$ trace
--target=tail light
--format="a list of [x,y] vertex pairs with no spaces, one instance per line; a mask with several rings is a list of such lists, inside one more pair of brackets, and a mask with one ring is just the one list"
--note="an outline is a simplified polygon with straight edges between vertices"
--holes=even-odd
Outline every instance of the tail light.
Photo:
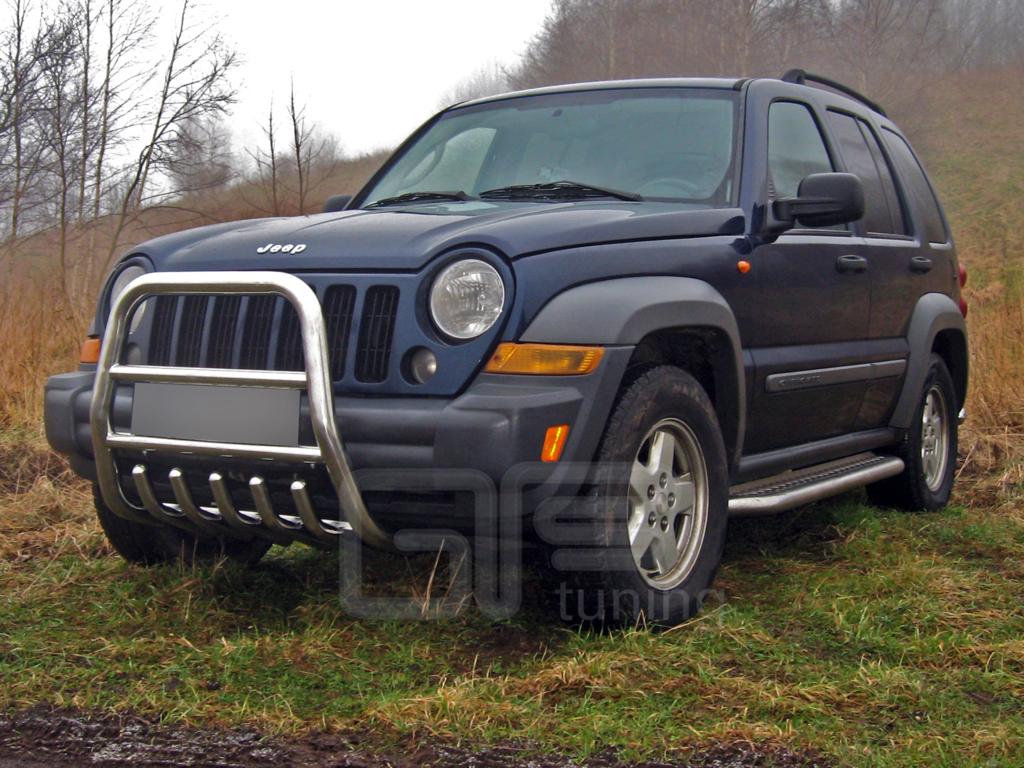
[[964,265],[961,262],[958,266],[958,274],[959,284],[962,289],[966,285],[968,277],[967,271]]

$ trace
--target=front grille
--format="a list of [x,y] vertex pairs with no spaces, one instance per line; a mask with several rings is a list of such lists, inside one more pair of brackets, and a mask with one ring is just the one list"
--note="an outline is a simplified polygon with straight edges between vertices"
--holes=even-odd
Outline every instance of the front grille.
[[[213,368],[238,368],[260,370],[300,371],[304,369],[304,355],[298,314],[290,302],[276,295],[231,296],[161,296],[156,299],[146,358],[147,364]],[[394,286],[376,285],[366,289],[358,324],[355,319],[359,293],[354,285],[331,285],[320,296],[327,334],[332,381],[344,381],[351,339],[356,343],[353,371],[359,383],[380,383],[388,378],[400,289]]]

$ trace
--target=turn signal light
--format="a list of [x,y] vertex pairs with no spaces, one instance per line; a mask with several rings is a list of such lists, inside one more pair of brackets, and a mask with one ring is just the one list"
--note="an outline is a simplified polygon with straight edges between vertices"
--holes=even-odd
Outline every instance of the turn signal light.
[[81,347],[79,363],[84,364],[94,364],[98,363],[100,353],[101,343],[99,337],[87,337]]
[[590,373],[596,369],[603,356],[603,347],[542,344],[529,344],[501,343],[487,364],[485,371],[491,373],[539,375],[580,375]]
[[565,445],[569,430],[569,425],[563,424],[561,425],[552,426],[547,429],[541,455],[542,462],[549,463],[556,462],[560,459]]

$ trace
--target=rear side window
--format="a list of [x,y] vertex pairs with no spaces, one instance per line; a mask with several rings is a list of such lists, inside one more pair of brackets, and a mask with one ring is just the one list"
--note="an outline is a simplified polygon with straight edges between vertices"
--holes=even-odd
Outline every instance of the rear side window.
[[820,131],[811,111],[806,105],[793,102],[774,102],[769,110],[768,152],[769,174],[774,198],[796,198],[800,182],[809,174],[833,172],[834,168]]
[[874,131],[867,123],[859,120],[859,125],[864,136],[876,165],[891,214],[893,223],[891,234],[902,235],[909,234],[908,218],[893,177],[893,172]]
[[921,234],[929,241],[935,243],[944,243],[948,241],[948,237],[937,199],[921,166],[907,143],[902,137],[888,129],[884,129],[884,141],[891,154],[909,202],[922,218],[924,232]]
[[870,234],[904,234],[903,219],[887,164],[882,156],[880,166],[868,143],[868,137],[873,138],[868,127],[858,119],[842,113],[830,112],[829,119],[847,170],[860,178],[864,187],[866,209],[863,221],[865,230]]

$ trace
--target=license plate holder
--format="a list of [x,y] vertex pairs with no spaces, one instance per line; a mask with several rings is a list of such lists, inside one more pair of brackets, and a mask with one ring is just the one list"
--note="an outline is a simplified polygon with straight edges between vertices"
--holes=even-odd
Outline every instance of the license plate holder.
[[134,384],[131,433],[138,436],[201,441],[290,447],[299,445],[300,391],[293,389],[147,382]]

